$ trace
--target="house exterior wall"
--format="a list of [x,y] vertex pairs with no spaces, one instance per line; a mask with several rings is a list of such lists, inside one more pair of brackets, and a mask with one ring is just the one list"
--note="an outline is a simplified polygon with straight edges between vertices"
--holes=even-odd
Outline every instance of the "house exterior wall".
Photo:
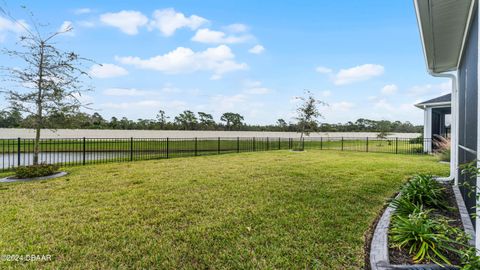
[[[478,102],[478,12],[475,12],[469,31],[458,71],[458,131],[458,165],[477,160],[477,152]],[[458,176],[459,186],[467,207],[472,214],[475,213],[476,198],[465,185],[467,183],[471,186],[476,186],[476,178],[468,178],[460,174]],[[472,221],[475,225],[475,221],[472,217]]]

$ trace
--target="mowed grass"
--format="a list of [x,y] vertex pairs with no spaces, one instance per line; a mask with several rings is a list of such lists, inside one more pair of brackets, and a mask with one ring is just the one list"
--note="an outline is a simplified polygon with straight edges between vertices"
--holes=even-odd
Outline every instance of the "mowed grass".
[[359,269],[364,265],[364,234],[385,203],[411,175],[416,173],[447,174],[449,166],[438,163],[433,157],[384,154],[310,150],[305,152],[278,151],[234,154],[125,163],[117,163],[67,168],[70,174],[66,177],[48,181],[6,184],[0,184],[0,254],[51,254],[51,262],[12,262],[0,261],[0,269],[11,267],[38,269],[130,269],[134,268],[177,269]]

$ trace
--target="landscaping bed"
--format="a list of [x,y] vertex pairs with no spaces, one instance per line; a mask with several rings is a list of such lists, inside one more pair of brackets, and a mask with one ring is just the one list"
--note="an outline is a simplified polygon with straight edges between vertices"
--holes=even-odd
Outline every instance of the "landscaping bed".
[[468,212],[457,187],[449,183],[436,181],[432,176],[419,174],[406,183],[399,194],[394,198],[379,219],[373,234],[369,252],[370,268],[375,270],[392,269],[457,269],[480,269],[480,258],[475,255],[475,249],[472,244],[473,230]]
[[[449,225],[459,230],[463,230],[463,224],[459,212],[456,200],[451,184],[441,184],[445,191],[445,200],[448,207],[452,209],[450,211],[439,209],[433,209],[432,216],[443,217],[449,220]],[[402,249],[394,248],[390,245],[389,250],[390,263],[395,265],[399,265],[430,264],[434,263],[430,260],[426,260],[418,262],[415,262],[412,258],[407,249]],[[446,255],[447,259],[454,265],[459,265],[461,262],[460,258],[457,253],[447,252]]]

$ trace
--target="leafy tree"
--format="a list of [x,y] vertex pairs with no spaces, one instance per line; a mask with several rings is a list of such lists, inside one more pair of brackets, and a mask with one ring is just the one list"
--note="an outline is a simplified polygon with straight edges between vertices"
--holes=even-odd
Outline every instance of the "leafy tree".
[[207,129],[209,129],[215,126],[216,123],[215,122],[212,115],[204,112],[198,112],[199,120],[199,122],[202,128]]
[[280,129],[284,131],[284,129],[285,131],[288,125],[287,122],[283,119],[278,119],[276,125],[277,123],[277,125]]
[[116,117],[112,117],[108,125],[109,127],[113,129],[117,129],[119,125],[118,120]]
[[12,107],[30,116],[32,121],[30,128],[35,129],[33,164],[38,164],[39,160],[41,129],[53,126],[49,121],[49,116],[59,112],[67,114],[78,110],[82,104],[79,99],[82,92],[89,89],[82,87],[82,78],[89,75],[83,69],[83,65],[86,60],[73,51],[64,51],[58,48],[56,38],[73,30],[70,26],[63,30],[45,34],[41,32],[39,24],[32,19],[33,27],[31,28],[16,20],[0,7],[0,12],[24,29],[19,41],[20,49],[4,49],[2,53],[17,60],[14,67],[2,67],[2,71],[7,72],[8,80],[12,83],[4,92],[8,101]]
[[13,127],[11,128],[19,127],[21,126],[23,119],[20,111],[14,108],[13,107],[10,111],[4,110],[0,111],[0,127]]
[[225,113],[221,116],[220,120],[226,123],[226,128],[227,130],[231,130],[233,128],[237,128],[242,126],[243,125],[244,117],[238,113],[228,112],[226,113]]
[[103,128],[105,126],[106,122],[104,118],[97,112],[95,112],[91,117],[91,122],[93,127],[96,128]]
[[118,124],[119,124],[120,129],[127,130],[127,129],[131,129],[132,123],[133,125],[133,121],[132,121],[125,117],[122,117]]
[[191,130],[195,129],[196,124],[197,126],[198,121],[195,115],[192,111],[188,110],[185,110],[184,112],[175,117],[175,123],[181,127],[185,130]]
[[159,111],[156,117],[157,121],[160,126],[160,129],[165,129],[166,125],[168,122],[168,120],[169,116],[166,116],[166,114],[164,110],[159,110]]
[[297,108],[297,119],[301,128],[300,130],[301,134],[299,143],[301,143],[303,139],[304,135],[307,135],[317,127],[318,123],[318,118],[323,117],[318,108],[319,105],[326,105],[324,101],[317,100],[311,92],[307,90],[305,93],[306,97],[297,97],[295,98],[301,101],[301,102]]

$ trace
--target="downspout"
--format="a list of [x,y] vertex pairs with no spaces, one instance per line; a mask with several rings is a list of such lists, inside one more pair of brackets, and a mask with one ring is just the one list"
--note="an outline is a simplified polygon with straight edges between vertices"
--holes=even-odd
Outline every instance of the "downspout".
[[[424,41],[424,37],[423,32],[421,27],[422,23],[419,15],[418,0],[414,0],[414,5],[417,16],[417,24],[419,28],[419,32],[421,37],[423,51],[428,73],[432,76],[439,77],[450,78],[452,82],[451,114],[452,118],[451,129],[453,131],[451,135],[450,165],[450,175],[445,178],[438,178],[441,180],[449,181],[454,180],[454,185],[458,185],[457,169],[458,159],[457,151],[458,149],[458,121],[459,117],[457,99],[458,101],[458,71],[452,72],[437,73],[430,69],[427,57],[427,53]],[[471,9],[474,5],[472,2]]]
[[447,177],[437,179],[444,181],[449,181],[454,180],[454,185],[458,185],[458,179],[457,175],[458,165],[458,157],[457,153],[458,145],[458,138],[459,134],[458,127],[458,119],[459,117],[457,100],[458,100],[458,72],[441,73],[437,73],[429,69],[427,70],[431,76],[447,78],[451,79],[452,85],[451,110],[451,131],[454,131],[451,133],[450,158],[450,175]]

